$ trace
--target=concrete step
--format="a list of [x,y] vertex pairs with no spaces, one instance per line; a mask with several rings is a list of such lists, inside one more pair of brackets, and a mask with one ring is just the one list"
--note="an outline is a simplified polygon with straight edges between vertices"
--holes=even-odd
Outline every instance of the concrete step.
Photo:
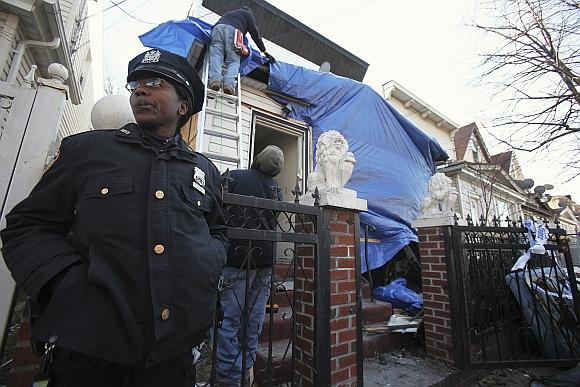
[[[292,334],[292,309],[289,307],[280,307],[278,312],[273,314],[272,333],[272,340],[275,341],[284,339],[289,340]],[[269,313],[266,313],[259,341],[261,343],[267,343],[269,338],[270,326],[270,317]]]
[[[400,333],[396,332],[386,333],[375,333],[365,332],[363,328],[363,345],[364,357],[368,358],[407,346],[416,344],[415,333]],[[386,327],[386,323],[375,323],[364,325],[367,327]]]
[[[292,352],[292,347],[290,341],[285,339],[285,340],[272,341],[272,367],[271,371],[272,377],[272,385],[275,386],[291,382]],[[259,344],[254,369],[254,375],[256,384],[260,386],[268,385],[268,353],[269,349],[267,341],[266,343]]]
[[373,302],[365,300],[362,305],[362,321],[363,325],[375,323],[383,323],[387,322],[393,313],[393,309],[391,304],[386,302],[377,301]]

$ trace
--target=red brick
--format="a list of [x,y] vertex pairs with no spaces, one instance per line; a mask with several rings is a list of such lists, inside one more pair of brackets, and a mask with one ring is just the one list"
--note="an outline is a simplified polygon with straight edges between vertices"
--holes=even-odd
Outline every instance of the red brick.
[[450,327],[441,326],[437,325],[436,327],[435,325],[435,331],[446,335],[451,335],[452,333],[452,331]]
[[431,295],[431,296],[433,300],[447,303],[449,302],[449,298],[448,295],[432,294]]
[[349,235],[337,235],[336,238],[336,242],[334,242],[338,245],[341,245],[354,246],[355,242],[355,238],[353,236]]
[[352,292],[356,291],[356,285],[355,281],[350,281],[346,282],[339,282],[337,285],[337,292]]
[[332,222],[330,226],[330,229],[331,233],[348,233],[348,224],[343,222]]
[[437,227],[422,227],[424,228],[419,228],[419,235],[426,235],[437,234],[439,231]]
[[331,257],[347,257],[349,256],[348,247],[344,246],[331,246],[330,249],[330,253]]
[[436,271],[422,270],[421,274],[423,278],[441,279],[441,272]]
[[445,249],[439,248],[432,248],[434,249],[429,249],[429,255],[434,256],[440,256],[442,257],[446,255],[446,253]]
[[441,264],[436,263],[432,263],[430,266],[430,269],[434,271],[448,272],[447,271],[447,265],[443,263]]
[[446,336],[442,334],[434,332],[426,332],[425,336],[426,342],[428,338],[433,341],[431,344],[435,345],[434,344],[434,341],[445,342],[446,338]]
[[349,344],[347,343],[342,343],[338,345],[336,345],[331,347],[331,356],[335,356],[344,354],[348,352],[349,352]]
[[444,237],[442,234],[438,234],[436,235],[428,235],[427,237],[427,241],[432,242],[437,241],[435,242],[444,241]]
[[443,292],[442,288],[438,287],[428,286],[423,286],[423,288],[422,289],[424,294],[426,293],[439,294],[443,294]]
[[420,243],[419,248],[420,246],[421,253],[423,249],[438,248],[439,248],[439,246],[438,242],[423,242],[425,243]]
[[429,322],[435,324],[435,325],[444,326],[445,322],[444,319],[432,316],[424,316],[424,320],[425,322]]
[[334,259],[336,263],[336,268],[348,268],[353,269],[356,267],[356,263],[355,259],[348,257],[350,258],[336,258]]
[[345,222],[352,223],[354,220],[354,212],[348,211],[338,211],[337,215],[336,216],[336,220],[340,222]]
[[356,340],[357,333],[355,329],[349,329],[351,330],[342,331],[338,333],[338,343],[342,343],[350,341]]
[[335,385],[348,379],[350,374],[348,369],[343,369],[345,370],[341,370],[334,372],[331,373],[331,385]]
[[345,270],[331,270],[330,273],[330,280],[333,281],[347,280],[349,277],[349,270],[347,269]]
[[354,365],[356,365],[357,359],[356,354],[349,354],[349,355],[342,357],[338,358],[339,369],[340,368],[345,368],[350,367]]
[[427,300],[424,300],[424,306],[427,310],[427,308],[432,309],[437,309],[443,311],[444,309],[444,304],[440,302]]
[[440,264],[441,262],[441,257],[437,257],[429,255],[426,251],[424,255],[421,251],[420,259],[420,263],[423,265],[428,264]]
[[449,289],[448,288],[448,281],[445,279],[432,279],[432,282],[433,286],[440,287],[445,290]]
[[427,241],[427,235],[424,235],[420,233],[419,236],[419,240],[420,244],[426,241]]
[[341,293],[337,294],[335,294],[331,295],[330,300],[331,305],[335,305],[348,304],[349,302],[349,294]]

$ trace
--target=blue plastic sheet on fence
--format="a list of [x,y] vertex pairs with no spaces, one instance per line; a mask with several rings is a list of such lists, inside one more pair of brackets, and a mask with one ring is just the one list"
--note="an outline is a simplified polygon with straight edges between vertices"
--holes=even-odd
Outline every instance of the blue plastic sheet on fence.
[[[420,204],[426,193],[428,181],[435,170],[435,161],[447,159],[447,154],[434,139],[422,131],[370,87],[359,82],[329,73],[324,73],[277,61],[270,65],[268,90],[308,103],[304,104],[293,103],[291,99],[284,102],[289,110],[289,117],[306,122],[312,126],[314,144],[322,132],[336,129],[346,138],[357,161],[350,181],[346,187],[358,191],[358,196],[368,201],[368,211],[361,214],[361,221],[374,226],[377,230],[368,234],[373,241],[368,247],[369,268],[377,268],[389,261],[403,246],[419,239],[410,224],[420,212]],[[211,25],[190,16],[187,20],[166,22],[139,37],[145,46],[165,49],[186,57],[194,40],[208,44],[211,34]],[[252,48],[252,55],[242,61],[240,70],[243,76],[267,61],[256,49]],[[365,259],[361,259],[362,272],[367,271]]]
[[415,314],[423,309],[423,300],[418,294],[406,287],[406,279],[402,278],[397,278],[388,285],[378,287],[373,290],[373,295],[377,300],[391,303],[394,308],[404,309],[407,313]]

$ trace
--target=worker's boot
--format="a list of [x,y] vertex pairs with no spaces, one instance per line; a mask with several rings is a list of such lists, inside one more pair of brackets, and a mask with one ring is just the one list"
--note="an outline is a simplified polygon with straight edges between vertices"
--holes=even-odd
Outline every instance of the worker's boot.
[[223,88],[223,92],[226,94],[231,95],[235,95],[235,91],[234,91],[233,87],[232,87],[228,85],[224,85]]
[[221,89],[221,85],[222,86],[220,81],[214,80],[209,85],[209,87],[211,90],[218,91]]

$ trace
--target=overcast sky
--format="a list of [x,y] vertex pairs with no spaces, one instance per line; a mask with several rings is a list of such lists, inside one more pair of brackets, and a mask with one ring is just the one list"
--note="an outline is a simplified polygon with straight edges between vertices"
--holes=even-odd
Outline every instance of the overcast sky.
[[[497,101],[492,100],[492,92],[484,87],[476,84],[481,43],[478,36],[468,25],[475,15],[479,15],[475,0],[416,1],[368,0],[340,1],[324,0],[267,0],[272,4],[307,25],[368,63],[369,67],[364,82],[380,93],[382,84],[395,80],[460,126],[473,122],[478,124],[492,154],[508,150],[487,133],[486,127],[491,125]],[[166,21],[186,18],[192,4],[191,0],[126,0],[120,5],[132,18],[116,7],[103,12],[103,36],[105,73],[110,72],[119,85],[124,84],[127,62],[144,49],[137,36]],[[539,184],[550,183],[557,187],[551,194],[572,194],[576,202],[580,202],[580,177],[565,184],[566,176],[557,165],[560,154],[540,155],[519,152],[518,156],[525,175],[532,178]],[[113,4],[109,0],[100,0],[105,10]]]

